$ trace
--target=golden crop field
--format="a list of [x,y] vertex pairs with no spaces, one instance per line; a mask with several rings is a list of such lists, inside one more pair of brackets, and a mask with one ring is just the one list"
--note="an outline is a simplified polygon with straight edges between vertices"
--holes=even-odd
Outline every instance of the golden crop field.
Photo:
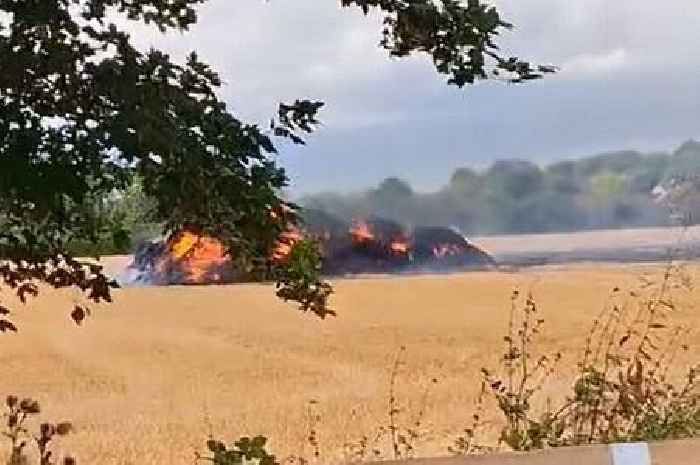
[[[128,288],[116,291],[114,304],[98,306],[81,328],[69,319],[74,293],[45,292],[16,313],[20,334],[2,335],[0,393],[35,397],[42,403],[44,420],[72,420],[77,432],[61,441],[61,448],[73,452],[82,464],[192,465],[195,450],[202,450],[209,435],[228,440],[244,435],[262,434],[270,438],[270,448],[281,458],[291,454],[314,455],[307,439],[310,424],[316,430],[323,462],[343,461],[346,445],[374,435],[380,426],[388,424],[389,379],[398,348],[405,346],[405,360],[396,377],[396,398],[401,409],[397,421],[409,424],[422,408],[425,389],[429,387],[418,449],[420,455],[447,454],[447,447],[470,421],[482,366],[497,366],[508,317],[511,291],[516,287],[534,294],[546,323],[540,346],[546,351],[564,351],[561,370],[570,374],[591,322],[605,302],[611,287],[632,285],[640,275],[661,273],[660,266],[579,265],[533,269],[516,273],[490,272],[413,277],[348,279],[336,282],[334,306],[339,316],[325,321],[301,314],[275,298],[269,285]],[[700,311],[681,310],[675,318],[695,328],[700,322]],[[565,392],[570,381],[562,377],[546,385],[549,395]],[[698,359],[700,345],[695,345],[688,356]],[[309,422],[309,408],[321,418]]]

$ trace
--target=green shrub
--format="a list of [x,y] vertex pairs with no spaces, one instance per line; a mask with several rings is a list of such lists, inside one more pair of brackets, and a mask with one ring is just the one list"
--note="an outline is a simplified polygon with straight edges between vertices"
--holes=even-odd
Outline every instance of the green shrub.
[[[688,350],[685,340],[689,333],[686,327],[672,325],[672,315],[679,309],[673,295],[689,288],[689,281],[681,266],[669,264],[661,280],[657,282],[646,280],[636,289],[624,292],[619,288],[613,289],[609,302],[592,324],[570,393],[563,401],[554,406],[549,398],[543,411],[536,411],[533,407],[535,398],[549,380],[558,375],[557,368],[561,355],[540,356],[534,364],[535,342],[545,320],[537,317],[537,305],[531,294],[523,300],[518,292],[513,293],[509,331],[504,339],[505,347],[499,372],[494,373],[486,369],[482,371],[485,391],[495,399],[504,422],[499,441],[515,451],[598,443],[679,439],[700,436],[700,397],[697,367],[690,367],[684,377],[675,380],[670,374],[679,353]],[[457,440],[452,452],[467,453],[475,450],[475,430],[471,428]]]
[[209,462],[215,465],[239,465],[251,463],[258,465],[280,465],[275,456],[268,453],[265,448],[267,441],[265,437],[259,436],[252,438],[246,437],[242,437],[229,446],[220,441],[210,439],[207,443],[207,447],[209,451],[209,455],[205,455],[197,454],[196,459],[197,463],[204,462]]

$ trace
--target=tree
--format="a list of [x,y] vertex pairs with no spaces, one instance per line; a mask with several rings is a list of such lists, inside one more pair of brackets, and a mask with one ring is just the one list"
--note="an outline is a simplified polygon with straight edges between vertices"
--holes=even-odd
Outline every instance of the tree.
[[686,177],[690,175],[696,175],[700,174],[700,142],[691,139],[685,142],[674,151],[668,170],[664,177],[664,181],[667,182],[673,179],[678,178]]
[[582,175],[589,177],[601,173],[611,172],[612,173],[621,173],[629,170],[639,165],[643,162],[643,155],[635,151],[618,151],[616,152],[604,153],[584,160],[579,163],[578,170]]
[[407,198],[413,195],[413,190],[409,184],[405,181],[395,177],[390,177],[382,181],[377,188],[371,191],[370,195],[380,202],[393,203]]
[[[303,135],[313,132],[322,103],[304,99],[281,105],[267,129],[238,120],[217,96],[221,78],[193,52],[183,64],[173,63],[165,53],[152,49],[144,53],[134,47],[128,34],[110,20],[118,17],[155,26],[162,31],[186,30],[197,21],[196,8],[206,0],[0,0],[0,199],[0,274],[5,284],[16,289],[21,298],[38,292],[37,280],[58,287],[79,287],[94,301],[109,300],[110,289],[116,285],[96,266],[79,261],[66,254],[67,244],[76,239],[96,240],[104,233],[93,204],[116,191],[124,191],[134,176],[142,177],[145,195],[154,200],[154,215],[168,233],[188,227],[219,238],[241,267],[278,282],[280,297],[298,301],[302,310],[310,310],[322,317],[330,313],[326,302],[332,289],[318,277],[317,253],[305,245],[284,264],[271,263],[267,258],[281,232],[298,221],[298,208],[278,195],[289,182],[284,169],[276,164],[274,138],[284,138],[303,145]],[[342,7],[381,10],[386,16],[381,45],[398,58],[414,53],[430,54],[438,72],[449,76],[449,83],[462,87],[479,79],[496,78],[517,82],[539,78],[555,69],[500,55],[494,37],[512,26],[482,0],[452,1],[341,0]]]
[[448,83],[462,87],[479,79],[497,78],[517,83],[540,78],[545,74],[556,72],[556,67],[544,65],[535,66],[518,58],[502,55],[494,39],[504,30],[512,29],[513,25],[503,20],[497,9],[480,0],[443,0],[439,2],[431,0],[414,0],[407,2],[392,0],[341,0],[342,6],[359,6],[367,15],[370,9],[379,9],[386,13],[381,44],[394,57],[404,57],[416,52],[423,52],[431,55],[437,71],[449,76]]
[[482,187],[483,183],[481,177],[473,169],[462,167],[455,170],[451,176],[448,187],[449,191],[459,197],[467,197],[475,195]]
[[580,193],[582,189],[580,177],[577,172],[577,163],[571,160],[568,160],[555,163],[547,167],[545,174],[547,181],[548,187],[555,192],[565,195],[574,195]]
[[621,175],[609,172],[605,172],[593,176],[590,180],[591,193],[594,199],[602,203],[608,202],[613,199],[622,195],[627,190],[627,184],[625,178]]
[[515,160],[499,160],[493,164],[486,174],[486,183],[492,191],[500,195],[504,195],[510,198],[519,198],[537,193],[544,187],[544,180],[542,172],[538,166],[531,162],[524,160],[513,159]]

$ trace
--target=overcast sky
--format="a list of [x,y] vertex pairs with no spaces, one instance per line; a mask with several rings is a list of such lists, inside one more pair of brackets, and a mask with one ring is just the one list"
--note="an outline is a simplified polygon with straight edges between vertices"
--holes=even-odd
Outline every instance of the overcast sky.
[[211,0],[200,9],[200,22],[190,33],[162,35],[149,29],[138,29],[133,38],[143,46],[156,45],[179,58],[192,49],[219,71],[226,83],[221,95],[240,118],[265,124],[274,113],[278,102],[304,98],[321,99],[328,104],[321,114],[324,125],[304,148],[285,147],[280,158],[292,178],[292,194],[331,190],[354,190],[369,187],[389,175],[404,178],[423,191],[443,185],[457,166],[484,167],[499,158],[525,158],[540,163],[616,149],[670,150],[688,138],[700,138],[700,5],[696,0],[499,0],[494,2],[516,29],[501,38],[503,50],[535,61],[562,66],[560,75],[520,86],[489,82],[461,90],[447,85],[424,56],[401,61],[391,60],[377,45],[380,38],[380,17],[340,8],[338,0]]

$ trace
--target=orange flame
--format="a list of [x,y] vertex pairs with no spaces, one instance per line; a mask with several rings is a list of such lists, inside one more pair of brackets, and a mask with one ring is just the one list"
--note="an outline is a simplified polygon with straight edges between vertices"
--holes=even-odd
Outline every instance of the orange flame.
[[198,235],[190,231],[183,231],[170,237],[168,243],[168,254],[161,259],[157,266],[160,272],[166,272],[170,269],[175,268],[184,275],[183,282],[190,283],[201,283],[208,279],[213,280],[220,279],[216,269],[226,264],[229,260],[224,245],[216,239],[211,237]]
[[403,240],[395,240],[391,242],[390,247],[391,251],[396,254],[407,254],[410,248],[409,244],[405,241]]
[[[199,234],[189,230],[182,230],[169,238],[166,244],[166,253],[157,260],[156,267],[157,271],[167,276],[170,272],[175,272],[179,275],[178,282],[193,284],[218,281],[223,277],[222,272],[232,263],[222,242],[213,237]],[[303,238],[303,234],[298,228],[291,226],[288,230],[280,234],[279,238],[270,254],[271,260],[279,262],[287,258],[295,244]]]
[[350,231],[352,237],[354,242],[362,243],[368,242],[374,239],[374,235],[370,229],[369,225],[363,221],[354,221]]
[[290,227],[288,230],[282,233],[272,253],[272,259],[276,261],[283,261],[288,257],[296,243],[303,239],[303,234],[297,227]]

